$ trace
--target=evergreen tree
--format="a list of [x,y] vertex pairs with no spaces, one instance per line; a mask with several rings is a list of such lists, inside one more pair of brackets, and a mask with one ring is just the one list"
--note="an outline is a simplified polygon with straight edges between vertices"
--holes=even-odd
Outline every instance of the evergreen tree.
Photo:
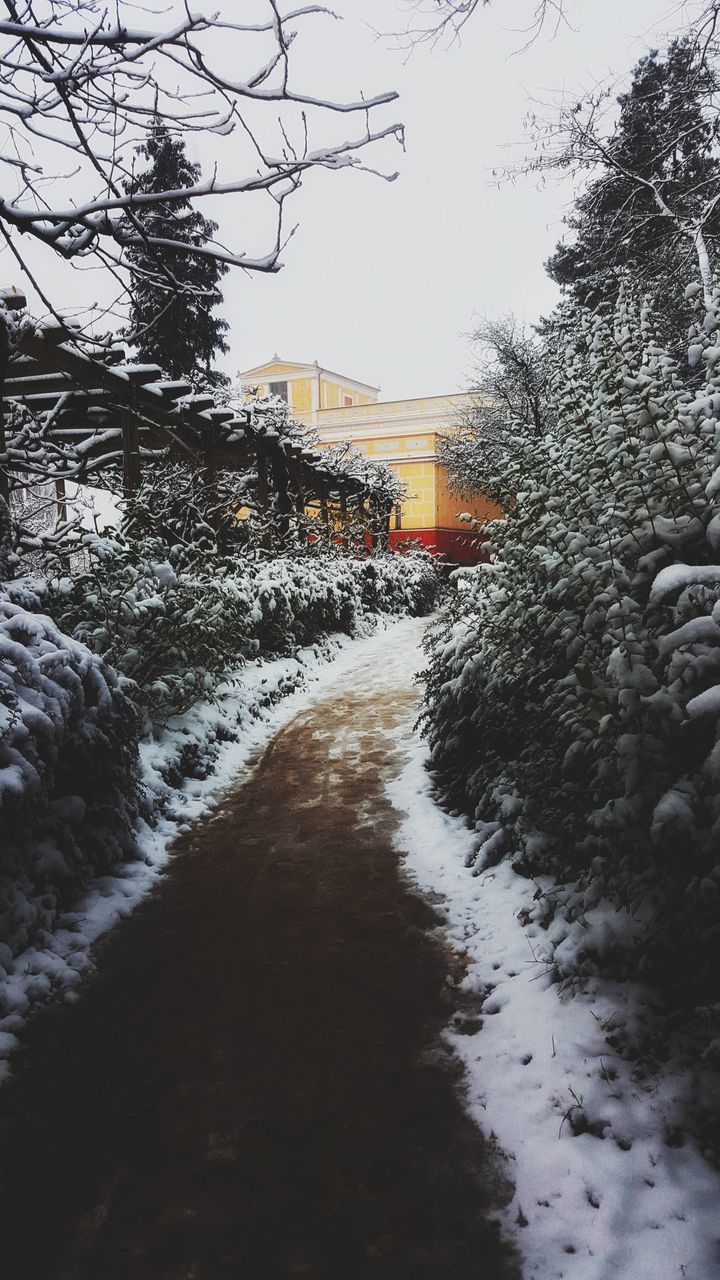
[[720,156],[718,152],[717,75],[708,54],[703,58],[691,37],[673,42],[663,58],[655,50],[637,64],[629,91],[618,98],[619,116],[611,138],[599,139],[592,123],[582,122],[582,112],[573,117],[571,147],[577,168],[599,167],[599,173],[580,195],[566,224],[575,235],[570,243],[560,243],[546,266],[551,277],[583,307],[614,306],[621,281],[629,279],[636,292],[653,295],[660,334],[678,356],[685,345],[689,318],[682,291],[684,282],[698,273],[692,227],[699,225],[713,267],[720,233],[720,206],[712,203],[720,181]]
[[[216,259],[175,250],[132,248],[126,252],[132,268],[130,337],[139,361],[159,364],[168,375],[223,384],[228,380],[211,367],[216,353],[229,351],[224,336],[228,329],[227,322],[211,313],[223,300],[218,284],[229,267]],[[200,177],[200,168],[187,158],[184,141],[172,139],[166,124],[156,119],[146,142],[138,150],[150,165],[145,171],[135,175],[128,188],[132,193],[158,193],[194,186]],[[158,203],[147,209],[136,207],[135,214],[145,231],[152,236],[203,247],[214,236],[218,225],[204,217],[186,201],[171,204]]]

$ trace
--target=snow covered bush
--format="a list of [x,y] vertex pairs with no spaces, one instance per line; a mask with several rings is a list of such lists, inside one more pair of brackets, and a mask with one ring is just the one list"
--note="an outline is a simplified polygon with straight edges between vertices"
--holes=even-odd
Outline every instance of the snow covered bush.
[[221,556],[211,547],[168,542],[154,534],[131,537],[119,532],[111,537],[88,534],[83,538],[89,568],[76,576],[48,579],[41,588],[43,607],[67,633],[111,664],[126,679],[129,694],[155,724],[211,695],[218,681],[249,658],[283,656],[331,631],[351,633],[377,613],[424,613],[432,606],[437,584],[436,565],[426,553],[399,557],[382,553],[360,560],[331,553],[292,553],[259,560],[236,554]]
[[190,555],[179,544],[173,547],[157,537],[127,538],[118,533],[112,537],[87,534],[83,540],[88,558],[88,569],[79,575],[47,580],[43,588],[43,605],[69,634],[103,658],[132,683],[127,686],[133,699],[155,719],[184,710],[199,698],[207,697],[230,662],[238,662],[252,650],[250,616],[253,598],[248,583],[221,568],[214,556]]
[[105,873],[134,852],[135,780],[139,720],[131,702],[124,696],[117,675],[87,648],[62,634],[49,618],[4,597],[0,599],[0,820],[3,835],[0,847],[0,966],[32,943],[41,946],[44,933],[52,928],[58,908],[69,901],[93,874]]
[[348,562],[359,586],[362,610],[369,613],[392,613],[416,615],[425,615],[433,609],[438,591],[439,571],[437,562],[431,554],[418,547],[409,547],[407,552],[379,555],[361,559],[353,559]]
[[[540,441],[518,427],[502,473],[488,480],[505,497],[506,519],[491,526],[492,563],[461,579],[431,637],[426,714],[433,759],[452,796],[472,812],[478,828],[477,870],[510,853],[525,874],[550,872],[568,891],[538,892],[537,915],[547,923],[552,917],[557,976],[634,968],[657,978],[680,999],[712,1003],[720,998],[720,520],[720,376],[720,327],[717,302],[706,308],[690,350],[690,361],[708,370],[701,395],[684,389],[672,362],[654,338],[652,315],[621,300],[612,319],[586,315],[576,344],[552,385],[554,434]],[[594,932],[586,922],[599,899],[611,899],[624,915],[622,928]],[[584,941],[562,947],[575,920],[583,920]]]

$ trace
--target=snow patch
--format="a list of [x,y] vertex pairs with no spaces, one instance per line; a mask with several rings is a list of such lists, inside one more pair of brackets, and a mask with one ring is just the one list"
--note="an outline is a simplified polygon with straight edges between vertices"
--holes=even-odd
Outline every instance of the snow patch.
[[[476,876],[467,868],[476,861],[478,838],[461,817],[448,816],[433,800],[427,745],[414,733],[407,767],[387,791],[393,804],[406,815],[396,840],[412,879],[445,916],[443,935],[459,957],[458,1013],[445,1035],[465,1067],[468,1111],[483,1133],[495,1136],[506,1156],[515,1194],[500,1216],[506,1234],[515,1240],[526,1280],[709,1280],[720,1275],[720,1178],[677,1127],[684,1082],[680,1069],[670,1064],[651,1079],[639,1076],[632,1062],[616,1054],[607,1042],[616,1018],[630,1024],[642,1011],[645,992],[640,985],[593,978],[585,994],[563,995],[551,980],[542,930],[526,921],[537,884],[518,875],[507,861]],[[595,929],[605,924],[612,932],[613,912],[601,904],[592,911]]]

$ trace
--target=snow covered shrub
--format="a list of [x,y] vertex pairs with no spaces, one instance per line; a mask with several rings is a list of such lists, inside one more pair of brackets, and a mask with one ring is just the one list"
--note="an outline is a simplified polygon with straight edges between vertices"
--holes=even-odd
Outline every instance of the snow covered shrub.
[[49,580],[43,590],[43,606],[61,627],[127,677],[129,693],[155,724],[189,708],[197,700],[209,697],[219,681],[249,658],[283,656],[331,631],[353,632],[367,615],[379,612],[425,612],[435,596],[435,569],[427,556],[398,558],[387,553],[359,561],[335,554],[286,554],[262,561],[237,554],[221,556],[211,548],[168,542],[153,534],[131,537],[119,532],[115,537],[84,536],[90,567],[75,577]]
[[13,553],[12,521],[8,504],[4,498],[0,497],[0,581],[9,578],[18,558]]
[[291,652],[294,647],[310,643],[324,633],[338,630],[351,635],[364,620],[378,614],[424,614],[433,607],[438,587],[438,568],[432,557],[425,553],[400,557],[390,553],[381,553],[361,559],[313,551],[309,554],[279,557],[265,564],[242,567],[253,592],[252,634],[259,651],[267,655],[277,656]]
[[263,654],[277,656],[290,652],[294,647],[309,643],[324,632],[335,631],[352,632],[359,619],[361,607],[352,574],[348,573],[347,562],[335,557],[314,555],[306,557],[280,557],[263,565],[249,565],[244,571],[251,583],[254,602],[252,618],[253,636],[258,649]]
[[131,696],[155,719],[184,710],[200,698],[208,696],[227,666],[253,651],[250,632],[251,586],[215,556],[189,555],[184,545],[170,546],[158,537],[128,538],[120,534],[113,538],[92,535],[83,538],[89,559],[89,569],[75,577],[53,580],[46,586],[46,607],[67,631],[132,681]]
[[602,895],[631,912],[636,921],[634,959],[618,959],[618,937],[604,948],[591,934],[575,960],[586,973],[601,965],[629,962],[679,988],[691,986],[695,1002],[720,997],[720,540],[717,496],[720,491],[720,329],[716,304],[704,316],[689,356],[707,367],[707,385],[700,396],[684,389],[669,358],[655,340],[651,315],[621,300],[612,320],[586,316],[578,346],[552,387],[555,432],[541,442],[518,429],[502,473],[489,479],[505,495],[506,519],[491,526],[492,563],[477,570],[446,605],[431,640],[426,714],[434,762],[455,798],[470,808],[479,827],[477,869],[510,852],[525,873],[549,871],[574,890],[541,898],[538,913],[549,918],[558,908],[569,923],[588,912]]
[[62,634],[47,616],[27,609],[4,596],[0,597],[0,822],[3,834],[0,849],[0,964],[35,941],[41,944],[43,931],[51,929],[58,908],[76,894],[92,874],[107,872],[132,853],[138,719],[114,672],[84,646]]
[[409,547],[406,552],[395,554],[382,554],[350,562],[359,584],[363,610],[372,613],[406,613],[420,615],[429,613],[434,606],[439,587],[440,571],[436,558],[420,547]]

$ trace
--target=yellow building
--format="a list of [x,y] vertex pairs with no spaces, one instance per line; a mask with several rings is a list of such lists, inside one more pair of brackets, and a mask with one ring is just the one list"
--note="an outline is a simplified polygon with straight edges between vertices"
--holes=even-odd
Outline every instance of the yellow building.
[[394,514],[391,544],[413,538],[460,563],[471,563],[483,558],[481,541],[473,531],[467,517],[480,521],[502,514],[490,503],[476,497],[462,499],[450,492],[446,470],[435,460],[438,436],[451,430],[472,400],[466,393],[392,401],[378,401],[379,389],[325,369],[317,364],[299,364],[274,357],[271,361],[239,375],[248,391],[256,389],[260,395],[276,394],[286,401],[294,418],[316,428],[322,445],[348,441],[371,459],[386,462],[398,475],[406,488],[406,497]]

